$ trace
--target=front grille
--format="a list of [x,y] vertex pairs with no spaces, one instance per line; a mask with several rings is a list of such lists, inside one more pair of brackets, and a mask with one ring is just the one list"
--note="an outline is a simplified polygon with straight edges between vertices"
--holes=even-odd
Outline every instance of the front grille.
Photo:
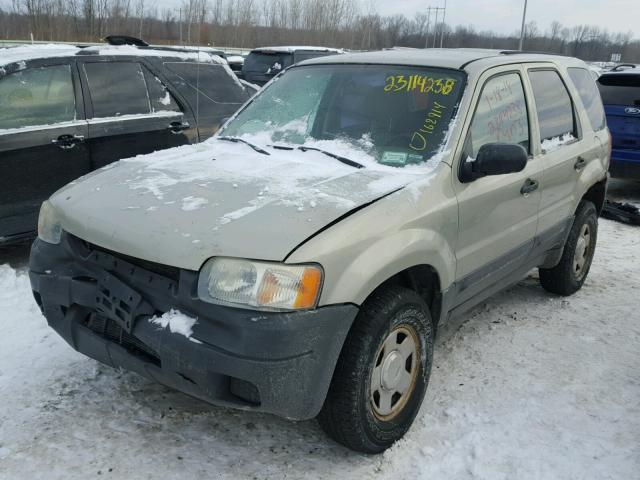
[[107,249],[81,239],[77,239],[90,251],[97,251],[105,253],[148,271],[159,275],[177,282],[179,282],[180,268],[161,264],[136,258]]
[[92,312],[85,320],[85,326],[97,334],[104,338],[120,345],[132,354],[159,367],[161,366],[160,358],[157,352],[133,335],[128,333],[114,321]]

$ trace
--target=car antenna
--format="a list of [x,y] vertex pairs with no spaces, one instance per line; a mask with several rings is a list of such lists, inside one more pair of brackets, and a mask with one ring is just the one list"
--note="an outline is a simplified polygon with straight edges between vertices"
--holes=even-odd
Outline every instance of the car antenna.
[[[197,63],[196,86],[196,123],[198,130],[198,139],[200,142],[200,131],[199,126],[200,128],[199,113],[199,101],[200,91],[199,86],[200,66],[201,54],[200,41],[200,37],[198,42],[197,57]],[[199,36],[201,31],[201,25],[200,23]]]

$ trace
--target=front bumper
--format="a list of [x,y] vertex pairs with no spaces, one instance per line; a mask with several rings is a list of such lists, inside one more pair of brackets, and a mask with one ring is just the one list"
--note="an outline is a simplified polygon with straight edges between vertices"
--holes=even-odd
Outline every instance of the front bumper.
[[[49,324],[76,350],[113,367],[125,368],[213,404],[267,412],[293,419],[306,419],[315,417],[323,404],[340,350],[358,309],[355,305],[334,305],[303,312],[261,312],[215,305],[200,301],[196,295],[198,273],[143,261],[104,250],[65,233],[59,246],[36,240],[33,245],[30,260],[30,279],[34,294]],[[149,317],[166,312],[173,308],[197,319],[189,337],[151,323]],[[121,305],[120,314],[113,305]]]

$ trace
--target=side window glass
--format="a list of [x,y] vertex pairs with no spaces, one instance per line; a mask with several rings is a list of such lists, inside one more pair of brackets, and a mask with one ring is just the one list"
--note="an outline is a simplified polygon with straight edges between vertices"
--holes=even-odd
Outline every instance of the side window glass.
[[543,146],[554,144],[559,142],[563,143],[575,139],[577,135],[574,116],[573,105],[569,94],[561,78],[557,72],[552,70],[529,71],[529,76],[531,81],[537,112],[540,131],[540,136]]
[[242,104],[248,98],[244,88],[234,75],[233,77],[229,69],[222,65],[201,64],[182,62],[169,62],[164,64],[168,69],[182,78],[191,88],[195,89],[211,101],[217,103],[221,103]]
[[0,78],[0,130],[53,124],[75,120],[75,97],[70,65],[60,65],[37,68],[31,68],[16,72]]
[[141,65],[133,62],[98,62],[96,63],[85,63],[84,68],[89,87],[94,113],[94,118],[114,117],[135,114],[148,114],[152,112],[144,76]]
[[577,89],[590,121],[592,127],[595,132],[604,128],[606,123],[605,118],[605,114],[600,95],[595,81],[587,69],[575,68],[568,68],[569,75]]
[[467,139],[467,155],[475,159],[480,147],[486,144],[495,142],[519,144],[529,151],[529,124],[524,90],[520,76],[516,72],[495,77],[487,81],[480,96]]
[[166,111],[180,112],[181,110],[179,106],[167,88],[159,78],[152,73],[146,68],[144,68],[144,74],[148,90],[151,107],[153,113],[157,112]]

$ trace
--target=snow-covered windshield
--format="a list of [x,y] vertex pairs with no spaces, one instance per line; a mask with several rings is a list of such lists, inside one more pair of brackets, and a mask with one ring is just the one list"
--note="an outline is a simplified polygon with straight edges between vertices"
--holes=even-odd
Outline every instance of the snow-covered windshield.
[[319,65],[295,67],[284,74],[261,93],[224,128],[220,135],[241,138],[262,146],[273,145],[313,146],[332,151],[332,142],[339,146],[348,143],[352,150],[356,149],[381,164],[400,167],[425,161],[432,157],[442,144],[461,95],[465,81],[464,72],[453,70],[385,65]]

